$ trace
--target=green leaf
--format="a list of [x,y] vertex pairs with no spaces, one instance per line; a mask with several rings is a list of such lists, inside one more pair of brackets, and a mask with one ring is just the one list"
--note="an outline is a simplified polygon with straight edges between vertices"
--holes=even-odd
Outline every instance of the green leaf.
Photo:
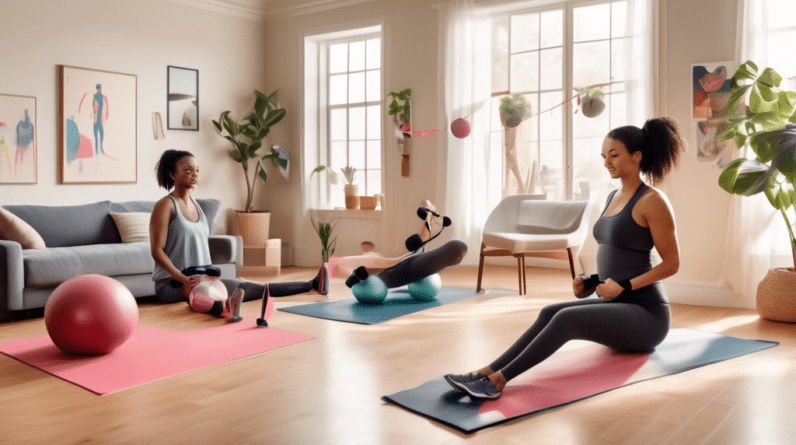
[[230,150],[230,152],[231,157],[237,162],[242,163],[245,161],[242,158],[238,149],[234,149]]
[[780,187],[777,193],[776,198],[776,208],[785,211],[792,205],[791,199],[789,194]]
[[224,118],[223,123],[224,127],[229,134],[233,137],[237,136],[238,134],[238,126],[232,119],[225,115]]
[[778,103],[780,112],[786,116],[790,116],[793,112],[796,107],[796,92],[788,91],[780,91],[779,94]]
[[318,173],[325,170],[327,168],[323,165],[320,165],[314,169],[312,173]]
[[757,78],[757,72],[758,70],[757,65],[750,61],[747,61],[739,67],[739,68],[733,76],[733,81],[737,82],[737,81]]
[[792,178],[796,175],[796,125],[788,125],[785,129],[771,133],[776,135],[775,144],[775,151],[773,158],[772,166],[774,167],[787,177]]
[[216,128],[216,129],[220,134],[223,130],[222,127],[220,123],[214,120],[212,120],[212,122]]
[[254,113],[260,115],[264,115],[266,111],[268,104],[268,98],[262,93],[256,90],[254,90],[256,96],[254,108]]
[[286,113],[286,109],[278,109],[268,113],[264,120],[264,124],[262,125],[266,128],[269,128],[279,122],[285,117]]
[[752,135],[749,139],[750,146],[757,156],[759,162],[766,163],[772,160],[778,143],[780,138],[779,132],[774,131],[772,132],[759,132]]
[[772,207],[777,208],[778,208],[776,200],[776,196],[773,191],[773,189],[765,189],[764,193]]
[[753,113],[767,113],[775,110],[778,98],[776,94],[772,92],[771,88],[763,84],[756,83],[752,89],[749,100],[749,110]]
[[719,177],[719,185],[727,192],[743,196],[750,196],[761,192],[773,186],[773,169],[766,165],[757,161],[749,160],[742,158],[738,158],[728,164]]
[[731,90],[731,93],[728,102],[728,106],[732,109],[737,109],[746,93],[753,85],[743,85],[745,86],[740,86],[736,88],[734,86]]
[[765,68],[757,80],[758,84],[762,83],[770,87],[779,87],[782,80],[782,76],[775,71],[774,69],[770,68]]
[[266,182],[267,178],[267,173],[264,169],[260,168],[258,172],[259,177],[261,178],[264,183]]

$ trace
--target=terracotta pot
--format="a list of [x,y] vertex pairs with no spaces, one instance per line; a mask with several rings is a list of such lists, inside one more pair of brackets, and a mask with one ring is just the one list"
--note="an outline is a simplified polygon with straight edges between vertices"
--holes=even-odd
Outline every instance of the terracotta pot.
[[358,185],[354,184],[348,184],[344,186],[345,199],[346,209],[360,209],[360,200],[358,194]]
[[233,213],[231,235],[238,235],[242,237],[244,246],[260,247],[265,246],[269,238],[270,218],[270,212],[266,211],[248,212],[236,211]]
[[761,317],[768,320],[783,322],[796,322],[796,272],[790,268],[776,268],[770,270],[766,276],[759,284],[757,292],[757,310]]
[[377,206],[378,200],[376,196],[359,196],[360,204],[360,209],[365,210],[375,210],[376,206]]

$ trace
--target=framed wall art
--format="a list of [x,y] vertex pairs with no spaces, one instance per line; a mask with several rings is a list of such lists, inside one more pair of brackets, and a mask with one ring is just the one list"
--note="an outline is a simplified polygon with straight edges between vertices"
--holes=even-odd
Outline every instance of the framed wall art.
[[168,66],[167,85],[167,128],[170,130],[188,130],[199,131],[198,112],[199,105],[198,74],[198,70],[173,66]]
[[721,141],[719,137],[725,128],[726,124],[724,116],[728,110],[731,80],[735,70],[735,64],[733,61],[692,64],[692,130],[695,135],[692,140],[696,142],[696,162],[710,163],[717,167],[722,168],[731,160],[733,140]]
[[37,184],[37,139],[36,135],[37,123],[37,117],[36,97],[26,96],[0,94],[0,184]]
[[137,76],[128,74],[59,65],[59,111],[58,115],[60,184],[118,183],[137,183]]

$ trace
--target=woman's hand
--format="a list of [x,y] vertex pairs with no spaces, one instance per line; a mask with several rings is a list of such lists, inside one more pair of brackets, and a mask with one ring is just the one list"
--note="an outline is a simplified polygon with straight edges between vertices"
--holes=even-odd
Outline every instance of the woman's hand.
[[181,290],[182,295],[187,299],[189,298],[191,292],[201,281],[200,276],[198,275],[187,276],[183,275],[182,279],[178,280],[183,283]]
[[616,298],[622,294],[625,289],[618,283],[609,277],[604,283],[597,286],[596,290],[598,297],[607,300],[612,300]]
[[579,276],[573,280],[573,292],[576,297],[580,299],[585,298],[589,296],[594,292],[594,288],[586,289],[583,279]]

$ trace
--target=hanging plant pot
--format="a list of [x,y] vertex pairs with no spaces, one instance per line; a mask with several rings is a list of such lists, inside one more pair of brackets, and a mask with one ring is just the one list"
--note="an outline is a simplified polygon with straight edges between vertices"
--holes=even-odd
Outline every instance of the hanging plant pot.
[[770,270],[766,276],[759,284],[757,291],[757,310],[761,317],[768,320],[783,322],[796,322],[796,273],[794,269],[776,268]]
[[582,102],[582,109],[583,115],[587,117],[592,118],[599,116],[603,111],[607,105],[599,98],[592,97],[587,95]]

